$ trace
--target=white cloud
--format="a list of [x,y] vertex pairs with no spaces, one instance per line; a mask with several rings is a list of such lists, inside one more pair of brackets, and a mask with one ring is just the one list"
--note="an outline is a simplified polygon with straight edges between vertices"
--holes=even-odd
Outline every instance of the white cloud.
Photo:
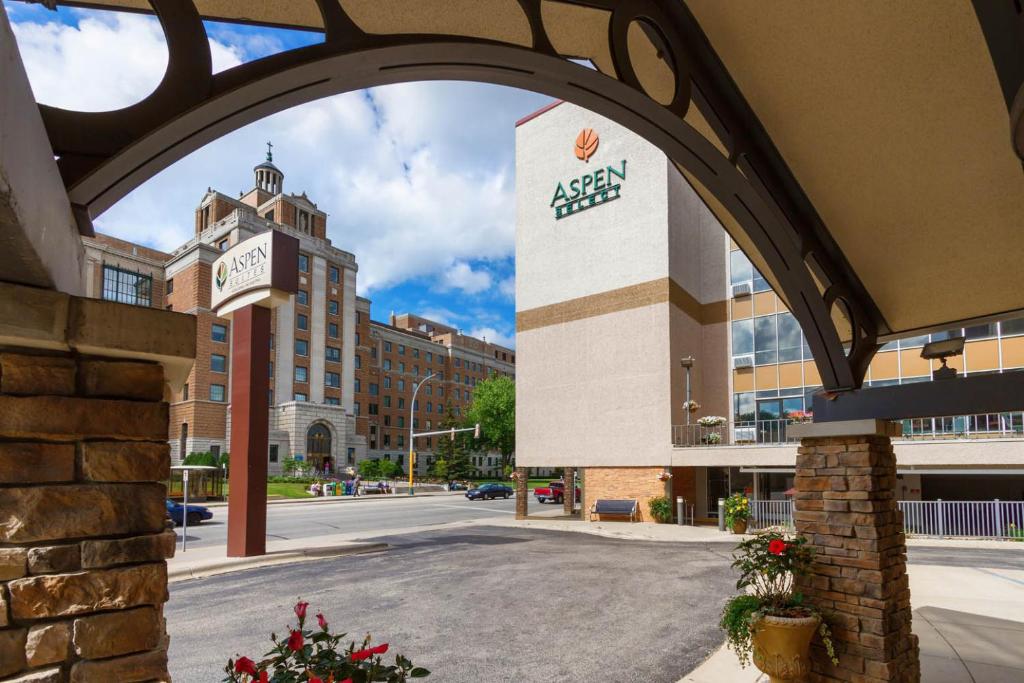
[[[274,162],[285,172],[285,191],[306,193],[328,215],[329,237],[336,247],[355,253],[359,262],[358,289],[365,294],[417,278],[440,283],[454,292],[479,293],[493,285],[493,276],[486,270],[473,270],[469,262],[506,260],[514,254],[514,121],[550,100],[543,96],[483,84],[420,82],[393,85],[335,96],[282,112],[227,135],[179,161],[137,189],[96,220],[98,230],[169,251],[193,235],[193,210],[208,186],[234,196],[252,186],[252,167],[263,159],[265,140],[274,141]],[[77,27],[56,24],[14,23],[19,45],[39,101],[70,108],[94,110],[117,108],[140,100],[158,85],[166,66],[166,46],[157,21],[149,16],[81,11]],[[229,45],[211,40],[215,66],[223,69],[252,57],[244,51],[260,41]],[[512,283],[501,282],[500,290],[508,294]]]
[[513,349],[515,349],[515,334],[505,334],[492,327],[475,327],[465,334],[481,339],[486,339],[486,341]]
[[492,280],[490,273],[485,270],[473,270],[469,264],[460,261],[455,263],[442,273],[439,283],[443,291],[454,289],[459,289],[468,294],[475,294],[491,288]]
[[498,286],[500,293],[514,301],[515,297],[515,276],[513,275],[500,281]]

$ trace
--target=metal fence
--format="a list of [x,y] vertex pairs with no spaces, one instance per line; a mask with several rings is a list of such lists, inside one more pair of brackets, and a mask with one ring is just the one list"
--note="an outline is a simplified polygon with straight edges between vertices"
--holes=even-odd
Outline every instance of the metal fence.
[[[971,538],[1024,541],[1024,501],[937,501],[899,501],[898,506],[903,513],[905,531],[908,536],[958,538]],[[750,500],[751,518],[748,529],[756,530],[779,526],[793,531],[793,500]]]
[[[902,420],[903,434],[898,440],[987,439],[1024,438],[1024,412],[995,413]],[[677,447],[739,446],[749,445],[794,443],[799,440],[788,435],[788,427],[801,421],[785,418],[746,421],[724,421],[713,425],[694,423],[687,425],[673,425],[672,430],[673,445]]]

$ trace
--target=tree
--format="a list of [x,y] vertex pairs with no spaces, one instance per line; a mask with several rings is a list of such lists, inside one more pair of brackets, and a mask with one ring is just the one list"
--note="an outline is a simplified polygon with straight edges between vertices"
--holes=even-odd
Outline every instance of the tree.
[[513,465],[513,456],[515,449],[515,383],[510,377],[493,375],[488,379],[478,383],[474,391],[473,400],[467,412],[467,422],[471,424],[479,423],[481,428],[480,445],[488,449],[499,452],[503,469]]
[[367,480],[374,479],[379,479],[381,476],[381,468],[380,464],[382,461],[375,459],[369,459],[359,462],[358,467],[359,474],[362,478]]
[[[443,435],[439,435],[435,453],[437,458],[431,469],[431,475],[446,481],[468,478],[473,472],[469,454],[471,447],[472,435],[464,432],[456,434],[454,440]],[[443,420],[439,425],[439,429],[458,429],[463,427],[465,423],[455,416],[451,403],[449,403]]]

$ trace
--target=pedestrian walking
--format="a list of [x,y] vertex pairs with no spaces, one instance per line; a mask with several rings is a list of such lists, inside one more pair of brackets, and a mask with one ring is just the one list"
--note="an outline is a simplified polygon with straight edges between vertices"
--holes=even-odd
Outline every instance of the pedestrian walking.
[[360,495],[359,490],[360,485],[361,481],[361,477],[357,474],[353,482],[353,495],[357,497]]

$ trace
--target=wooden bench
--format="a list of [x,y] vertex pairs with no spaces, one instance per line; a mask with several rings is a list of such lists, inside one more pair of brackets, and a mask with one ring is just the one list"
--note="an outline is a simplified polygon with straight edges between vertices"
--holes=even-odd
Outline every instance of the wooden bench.
[[638,503],[636,499],[598,499],[591,508],[591,515],[595,514],[601,517],[628,517],[631,522],[636,521],[638,516]]

